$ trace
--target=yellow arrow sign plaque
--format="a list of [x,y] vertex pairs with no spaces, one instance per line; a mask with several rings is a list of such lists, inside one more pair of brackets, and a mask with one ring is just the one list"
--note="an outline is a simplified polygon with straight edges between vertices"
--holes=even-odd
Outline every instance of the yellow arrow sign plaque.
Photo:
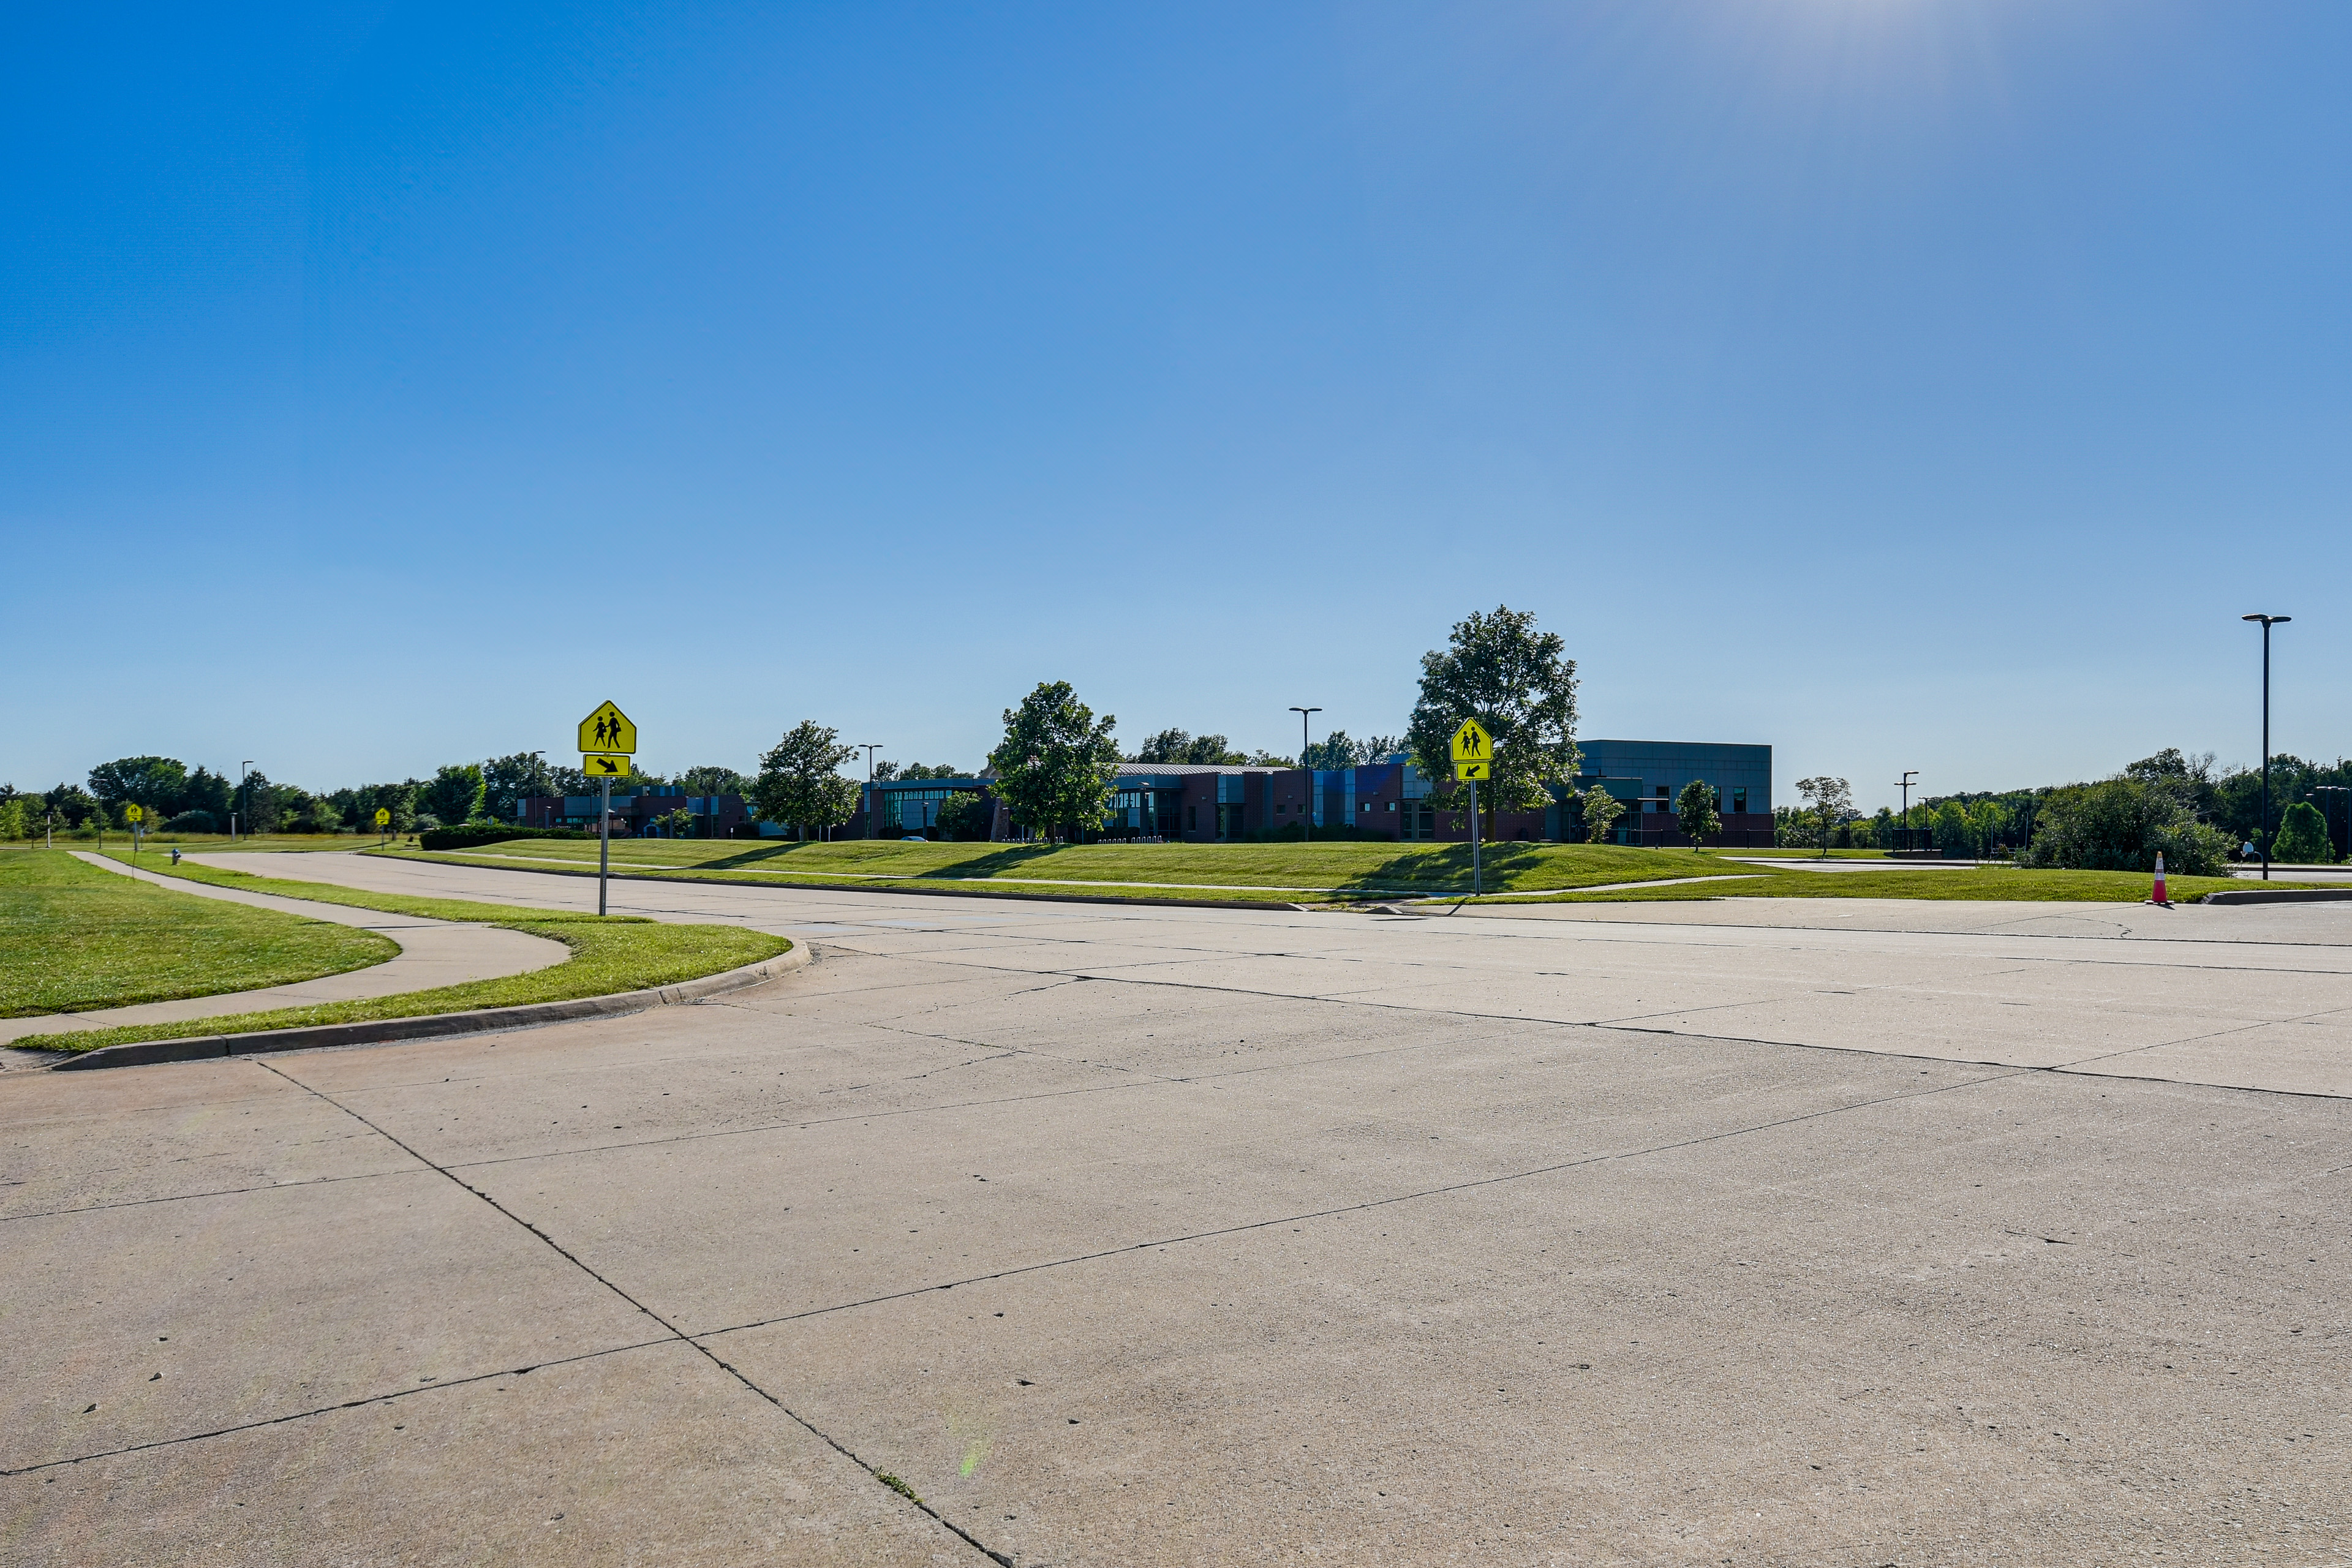
[[625,755],[599,754],[583,754],[583,771],[592,779],[602,777],[626,777],[630,771],[630,758]]
[[1490,763],[1484,761],[1459,761],[1454,763],[1454,775],[1458,781],[1485,781],[1491,778]]

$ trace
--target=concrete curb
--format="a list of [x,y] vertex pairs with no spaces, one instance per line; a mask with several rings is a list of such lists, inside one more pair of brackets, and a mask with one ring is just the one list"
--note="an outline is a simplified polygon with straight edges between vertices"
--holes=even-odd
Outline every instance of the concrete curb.
[[2205,905],[2253,904],[2293,902],[2352,900],[2352,889],[2229,889],[2208,893],[2199,901]]
[[47,1070],[83,1070],[315,1048],[372,1045],[520,1029],[583,1018],[629,1015],[659,1006],[694,1002],[772,979],[807,964],[809,949],[797,941],[787,952],[755,963],[667,986],[562,1001],[357,1023],[131,1043],[98,1048],[64,1058]]
[[[1317,906],[1271,900],[1209,900],[1053,893],[1030,890],[989,891],[824,881],[759,881],[718,876],[691,877],[615,871],[611,881],[673,883],[685,885],[751,887],[782,890],[820,890],[890,893],[909,896],[955,897],[1157,907],[1225,909],[1284,912],[1311,912]],[[596,872],[555,867],[482,865],[478,858],[471,861],[426,861],[423,863],[464,864],[472,868],[505,870],[527,874],[594,879]]]

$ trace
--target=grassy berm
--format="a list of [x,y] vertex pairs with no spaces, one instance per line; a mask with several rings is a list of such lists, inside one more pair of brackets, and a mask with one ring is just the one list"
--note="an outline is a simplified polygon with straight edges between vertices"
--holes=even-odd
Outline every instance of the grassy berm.
[[188,897],[83,863],[62,849],[0,848],[0,1016],[19,1017],[75,1012],[275,986],[374,965],[397,954],[398,944],[375,932],[217,900]]
[[[610,850],[614,873],[811,887],[889,887],[1026,895],[1294,902],[1465,896],[1473,885],[1467,845],[1349,841],[1298,844],[1108,844],[1065,847],[871,840],[800,844],[772,840],[616,840]],[[1634,848],[1605,846],[1503,843],[1484,847],[1484,887],[1489,894],[1541,895],[1570,901],[1770,897],[2135,901],[2147,898],[2150,879],[2137,873],[2029,870],[2010,866],[1930,868],[1882,858],[1871,869],[1789,870],[1745,863],[1772,851]],[[512,869],[593,871],[598,851],[593,841],[521,839],[457,852],[370,851]],[[2183,903],[2236,883],[2228,879],[2175,878],[2171,896]],[[1842,855],[1833,863],[1853,868],[1857,858]]]
[[[76,1052],[137,1040],[185,1037],[438,1014],[614,994],[680,983],[773,957],[793,946],[783,938],[722,925],[658,923],[635,917],[611,917],[367,892],[326,884],[276,879],[184,864],[180,868],[149,868],[184,879],[400,914],[498,925],[562,942],[572,952],[569,961],[529,973],[392,995],[181,1022],[29,1037],[13,1042],[19,1047]],[[184,903],[202,908],[235,908],[189,897]],[[84,867],[93,877],[110,874]]]

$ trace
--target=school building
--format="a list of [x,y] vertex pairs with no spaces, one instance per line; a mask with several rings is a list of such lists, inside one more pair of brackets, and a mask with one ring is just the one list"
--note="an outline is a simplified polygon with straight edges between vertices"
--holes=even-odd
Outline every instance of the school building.
[[[1465,840],[1470,835],[1465,795],[1441,807],[1433,781],[1396,753],[1379,763],[1336,770],[1159,763],[1129,763],[1118,773],[1101,832],[1107,837],[1213,843],[1304,825],[1309,831],[1348,825],[1365,836],[1407,841]],[[1769,847],[1772,842],[1770,746],[1594,739],[1580,742],[1583,765],[1574,783],[1579,793],[1598,784],[1626,806],[1612,837],[1620,845],[1687,845],[1672,808],[1684,785],[1696,779],[1716,790],[1726,847]],[[863,786],[860,811],[843,837],[895,837],[933,829],[940,804],[955,795],[988,790],[986,776],[875,782]],[[1585,837],[1580,806],[1559,791],[1543,810],[1485,815],[1481,837],[1497,840],[1581,841]],[[1000,800],[992,837],[1009,839],[1015,831]]]

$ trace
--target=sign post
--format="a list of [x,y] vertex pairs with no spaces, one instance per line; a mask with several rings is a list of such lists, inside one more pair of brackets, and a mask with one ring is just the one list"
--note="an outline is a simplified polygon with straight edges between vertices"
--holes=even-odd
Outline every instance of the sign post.
[[373,814],[373,820],[379,830],[380,843],[388,843],[388,829],[393,816],[388,808],[379,806]]
[[1484,892],[1480,847],[1480,825],[1475,782],[1491,777],[1491,736],[1475,719],[1465,719],[1452,738],[1451,750],[1457,781],[1468,783],[1474,878],[1474,897]]
[[609,836],[610,784],[614,776],[626,777],[637,742],[636,726],[608,700],[580,723],[578,735],[585,773],[600,781],[599,860],[598,914],[606,915],[609,869]]
[[125,817],[131,826],[133,837],[133,854],[135,861],[140,847],[143,808],[135,803],[125,806]]

